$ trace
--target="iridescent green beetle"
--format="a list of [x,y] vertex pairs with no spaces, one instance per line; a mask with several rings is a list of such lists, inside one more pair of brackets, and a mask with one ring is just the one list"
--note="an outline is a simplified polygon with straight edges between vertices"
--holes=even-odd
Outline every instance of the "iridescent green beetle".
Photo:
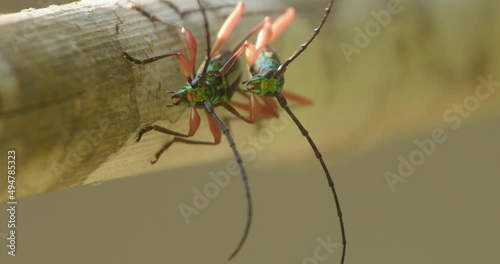
[[[211,50],[209,28],[204,6],[197,0],[203,15],[206,33],[207,51],[205,60],[196,74],[195,66],[197,43],[191,32],[185,28],[180,29],[184,36],[190,59],[181,53],[177,52],[165,54],[142,60],[135,59],[127,53],[123,53],[124,58],[135,64],[148,64],[169,57],[176,57],[188,84],[172,94],[172,104],[167,107],[180,106],[191,107],[189,126],[189,132],[181,133],[156,125],[148,125],[139,131],[136,140],[138,141],[142,138],[143,134],[153,130],[174,136],[174,139],[167,143],[155,154],[155,158],[152,163],[156,162],[163,152],[169,148],[174,142],[178,142],[190,144],[217,145],[221,142],[221,131],[225,134],[239,166],[245,186],[248,207],[247,216],[247,223],[242,237],[237,247],[231,255],[230,260],[238,253],[246,240],[250,229],[252,217],[252,199],[247,176],[243,166],[242,160],[228,129],[216,114],[214,108],[221,106],[244,121],[251,122],[237,111],[229,102],[236,91],[240,92],[241,76],[243,72],[239,65],[236,61],[242,52],[249,46],[249,42],[240,43],[231,51],[218,53],[219,49],[229,36],[243,14],[244,6],[241,2],[237,4],[234,10],[228,17],[221,27],[218,34],[217,39]],[[214,142],[209,142],[186,139],[195,135],[201,122],[197,109],[203,109],[206,114],[211,132],[214,138]],[[251,30],[250,35],[262,28],[264,21]],[[162,21],[161,19],[148,14],[143,10],[138,10],[142,13],[155,20]]]
[[[276,98],[280,106],[287,112],[309,143],[321,165],[323,169],[334,198],[340,225],[342,238],[343,247],[341,263],[344,263],[346,248],[346,237],[342,213],[337,193],[335,189],[333,180],[319,150],[307,131],[288,106],[287,99],[303,105],[311,104],[311,101],[303,97],[283,90],[285,81],[284,76],[287,66],[303,52],[319,33],[330,13],[334,0],[331,0],[325,10],[325,12],[319,24],[313,31],[306,42],[301,45],[284,63],[281,63],[277,52],[268,45],[275,39],[288,27],[295,17],[295,9],[289,8],[274,22],[269,18],[265,18],[265,23],[258,36],[255,46],[249,45],[246,51],[246,57],[250,72],[252,76],[250,80],[242,82],[248,87],[243,91],[250,93],[250,99],[256,101],[255,97],[258,96],[264,103],[267,110],[278,116],[278,109],[276,103],[272,98]],[[255,122],[261,110],[250,105],[248,108],[250,112],[250,118],[251,122]]]

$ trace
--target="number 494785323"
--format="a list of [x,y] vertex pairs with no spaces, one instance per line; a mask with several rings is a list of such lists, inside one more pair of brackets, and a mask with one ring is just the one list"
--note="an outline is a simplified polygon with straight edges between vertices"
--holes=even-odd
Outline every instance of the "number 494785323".
[[15,161],[16,157],[16,153],[13,149],[8,151],[7,161],[8,187],[8,191],[10,201],[15,199],[15,182],[16,166]]

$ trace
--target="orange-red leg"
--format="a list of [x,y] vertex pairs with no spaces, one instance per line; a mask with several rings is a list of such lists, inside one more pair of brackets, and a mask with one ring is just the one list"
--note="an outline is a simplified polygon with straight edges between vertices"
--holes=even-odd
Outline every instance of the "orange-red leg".
[[259,96],[263,102],[263,106],[256,98],[256,94],[252,94],[248,95],[244,93],[241,93],[246,97],[248,97],[250,101],[248,104],[234,101],[229,102],[233,106],[237,108],[242,109],[250,113],[250,118],[246,119],[241,117],[237,114],[232,113],[244,121],[251,123],[255,123],[258,117],[266,118],[273,117],[279,117],[279,111],[278,106],[276,102],[273,98],[269,98],[265,96]]
[[216,145],[220,143],[221,137],[221,132],[216,123],[211,116],[207,115],[210,126],[211,131],[214,138],[213,142],[190,140],[185,138],[194,136],[197,131],[201,122],[201,120],[196,108],[193,107],[191,111],[188,133],[181,133],[156,125],[149,125],[140,130],[136,137],[136,141],[138,141],[142,138],[143,134],[153,130],[170,135],[175,136],[174,139],[166,143],[160,150],[156,152],[153,160],[151,160],[151,163],[156,163],[159,158],[173,143],[178,142],[188,144],[211,145]]
[[219,144],[221,141],[221,129],[218,124],[216,120],[214,118],[207,110],[208,109],[204,109],[208,120],[210,129],[212,134],[214,138],[214,144]]
[[265,106],[262,112],[266,114],[267,116],[278,117],[279,117],[279,110],[277,102],[273,99],[275,98],[270,98],[264,95],[260,96],[260,97],[264,103]]
[[[274,98],[270,98],[264,95],[260,96],[260,98],[263,102],[263,106],[258,103],[257,104],[260,110],[256,111],[252,106],[256,101],[253,93],[249,97],[245,93],[241,93],[246,96],[251,100],[249,104],[233,101],[231,101],[230,104],[235,107],[249,112],[251,117],[247,120],[254,120],[248,123],[254,123],[257,117],[269,118],[267,117],[279,117],[279,108],[277,103]],[[312,100],[306,98],[294,93],[282,90],[280,93],[287,99],[300,105],[311,105],[313,104]],[[252,98],[254,98],[252,104]],[[254,116],[252,119],[252,114]]]
[[190,58],[190,60],[184,55],[178,52],[164,54],[141,60],[134,58],[127,53],[123,51],[123,57],[128,60],[136,64],[142,65],[154,62],[167,57],[175,56],[178,59],[182,72],[189,83],[195,75],[195,64],[197,47],[197,43],[194,37],[190,31],[186,28],[182,28],[182,32],[185,37],[186,44]]
[[182,54],[177,52],[160,55],[149,58],[142,60],[137,59],[131,56],[127,53],[123,51],[123,57],[129,61],[140,65],[151,63],[159,60],[165,58],[174,56],[179,60],[179,64],[182,71],[188,82],[191,80],[191,70],[192,66],[190,61]]
[[[230,104],[225,102],[221,104],[224,108],[237,117],[244,121],[248,123],[255,123],[256,120],[259,115],[261,110],[259,102],[258,102],[253,94],[250,97],[250,102],[248,105],[237,102],[233,102]],[[244,116],[237,111],[233,106],[237,107],[241,106],[240,108],[247,110],[250,114],[249,118],[244,117]]]
[[307,98],[297,94],[285,90],[281,90],[280,92],[284,97],[290,101],[292,101],[301,105],[312,105],[313,103],[313,101]]
[[214,44],[210,53],[210,57],[213,57],[227,39],[232,32],[234,28],[243,14],[244,10],[244,4],[241,2],[239,2],[231,14],[227,17],[225,21],[219,30],[216,41]]
[[269,44],[271,39],[273,35],[272,27],[273,23],[272,19],[268,17],[265,17],[264,22],[264,24],[257,37],[256,43],[255,46],[257,50],[259,50]]
[[295,17],[295,12],[294,8],[288,8],[284,13],[273,22],[269,17],[265,18],[261,29],[259,32],[256,42],[255,47],[252,45],[247,49],[246,54],[246,59],[248,64],[250,68],[252,68],[259,54],[260,50],[268,45],[282,33],[291,23]]
[[[195,67],[197,51],[197,44],[196,40],[192,34],[188,29],[183,27],[181,32],[182,32],[185,38],[185,41],[188,52],[190,59],[190,70],[191,76],[195,76],[196,75],[196,71]],[[185,70],[181,64],[181,67],[184,74],[186,74]]]
[[231,50],[234,52],[249,38],[263,27],[265,23],[265,18],[264,21],[263,21],[252,28],[249,32],[249,33],[240,39],[236,44]]
[[233,55],[222,67],[219,72],[220,75],[223,76],[228,72],[237,60],[243,51],[244,50],[248,48],[250,44],[249,42],[245,41],[245,42]]
[[278,36],[280,36],[283,31],[292,23],[296,15],[295,10],[293,7],[289,7],[281,16],[276,19],[272,26],[272,37],[269,42],[268,44],[275,40]]

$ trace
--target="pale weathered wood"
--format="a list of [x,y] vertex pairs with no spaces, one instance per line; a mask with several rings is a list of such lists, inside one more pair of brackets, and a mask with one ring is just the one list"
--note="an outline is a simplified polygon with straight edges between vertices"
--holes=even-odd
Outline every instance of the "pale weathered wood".
[[[175,51],[186,51],[177,24],[189,27],[200,41],[199,58],[203,59],[204,33],[198,12],[182,17],[167,5],[156,1],[137,1],[142,8],[173,23],[168,25],[152,21],[136,10],[131,9],[128,1],[85,1],[72,4],[28,11],[0,17],[0,52],[1,138],[0,147],[3,158],[8,148],[16,150],[18,161],[17,198],[24,196],[80,184],[86,180],[94,173],[99,180],[136,174],[146,167],[151,168],[148,161],[167,137],[159,137],[152,143],[146,135],[144,144],[134,144],[135,133],[142,124],[165,120],[167,126],[181,124],[178,120],[184,108],[165,108],[170,102],[165,90],[176,90],[185,83],[174,59],[169,59],[143,67],[133,65],[122,58],[123,50],[139,58]],[[182,11],[196,8],[196,2],[174,1]],[[211,16],[214,32],[221,19]],[[5,185],[1,184],[1,201],[6,199]],[[180,156],[171,155],[165,159],[182,160]],[[102,164],[111,159],[117,161],[107,166]],[[158,165],[156,169],[164,168],[169,165]],[[224,9],[216,10],[224,15]],[[130,146],[129,150],[124,151],[125,146]],[[5,171],[4,163],[1,171]]]
[[[152,155],[169,137],[155,133],[148,134],[139,144],[134,142],[135,132],[145,124],[155,122],[182,131],[187,129],[186,116],[180,116],[184,109],[164,107],[170,102],[165,90],[175,90],[185,84],[174,58],[142,67],[133,65],[121,58],[121,52],[126,51],[140,59],[171,51],[186,51],[176,27],[153,22],[138,12],[127,7],[126,1],[84,1],[84,2],[19,13],[0,17],[0,158],[4,159],[7,149],[16,149],[18,156],[18,197],[147,172],[210,161],[231,154],[227,146],[211,147],[182,146],[171,150],[154,167],[149,164]],[[372,13],[385,9],[388,1],[373,1],[360,7],[358,2],[339,0],[336,4],[332,16],[316,41],[288,70],[286,89],[297,91],[313,99],[316,106],[297,111],[324,152],[351,153],[355,150],[371,148],[395,136],[399,136],[443,122],[442,114],[456,103],[461,103],[469,96],[474,95],[474,88],[479,84],[478,77],[493,75],[493,79],[499,80],[499,37],[490,33],[499,26],[498,17],[485,11],[499,6],[493,1],[481,6],[473,5],[467,7],[469,17],[481,17],[481,25],[472,25],[448,10],[462,10],[464,4],[456,3],[439,4],[402,1],[404,11],[393,16],[391,22],[364,48],[348,60],[339,47],[343,43],[353,44],[356,27],[363,28],[374,19]],[[298,17],[287,34],[279,38],[274,45],[284,57],[292,53],[316,25],[326,1],[298,2]],[[282,133],[273,140],[274,149],[266,157],[275,162],[311,155],[306,144],[295,144],[301,140],[290,124],[290,137]],[[145,9],[169,20],[190,27],[203,47],[204,42],[199,13],[181,18],[171,8],[153,0],[148,0],[141,4]],[[473,118],[498,113],[498,93],[493,93],[474,113]],[[255,134],[256,129],[234,121],[230,128],[244,149],[247,135]],[[256,18],[242,21],[236,39],[256,22]],[[203,123],[197,138],[211,140],[206,127]],[[272,8],[269,3],[250,1],[248,6]],[[182,10],[195,6],[195,1],[179,1]],[[211,16],[214,32],[222,19]],[[5,184],[0,184],[0,200],[5,200]],[[0,175],[5,175],[5,162],[0,160]],[[201,46],[198,54],[204,54]]]

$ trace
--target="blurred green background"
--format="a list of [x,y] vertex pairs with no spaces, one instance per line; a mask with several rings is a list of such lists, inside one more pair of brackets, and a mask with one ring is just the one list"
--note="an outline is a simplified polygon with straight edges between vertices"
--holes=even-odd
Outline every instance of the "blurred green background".
[[[287,72],[287,89],[306,95],[315,101],[315,107],[297,109],[297,114],[325,154],[325,160],[332,171],[344,214],[348,243],[346,263],[498,263],[500,259],[496,251],[500,245],[499,141],[500,125],[497,94],[487,99],[455,130],[442,114],[473,95],[479,76],[493,76],[493,80],[500,80],[497,48],[500,22],[496,14],[499,4],[495,1],[402,1],[403,10],[349,62],[340,49],[340,43],[354,44],[355,27],[363,28],[374,19],[372,13],[386,8],[388,1],[337,1],[331,18],[317,40]],[[7,256],[3,238],[0,243],[5,250],[0,255],[1,263],[224,263],[240,238],[245,221],[245,202],[240,177],[231,177],[231,183],[187,224],[178,209],[181,203],[191,205],[195,188],[201,190],[212,181],[208,173],[223,170],[231,156],[227,160],[206,164],[198,164],[161,173],[106,182],[96,186],[83,186],[22,199],[18,206],[18,257]],[[251,179],[255,210],[254,223],[247,243],[232,263],[308,263],[319,243],[318,238],[340,243],[340,234],[333,202],[320,167],[295,127],[291,125],[258,154],[259,159],[245,164]],[[292,1],[286,4],[297,6],[298,16],[290,31],[273,45],[283,54],[289,54],[305,39],[320,17],[326,1]],[[396,184],[394,193],[384,177],[388,171],[397,173],[400,155],[406,159],[419,149],[414,141],[429,139],[435,128],[442,128],[447,138],[401,183]],[[18,1],[0,3],[0,13],[15,12],[25,8],[56,4],[50,1]],[[258,131],[239,126],[233,132],[238,143]],[[340,246],[323,261],[316,263],[339,263]],[[5,206],[1,206],[0,235],[7,233]]]

